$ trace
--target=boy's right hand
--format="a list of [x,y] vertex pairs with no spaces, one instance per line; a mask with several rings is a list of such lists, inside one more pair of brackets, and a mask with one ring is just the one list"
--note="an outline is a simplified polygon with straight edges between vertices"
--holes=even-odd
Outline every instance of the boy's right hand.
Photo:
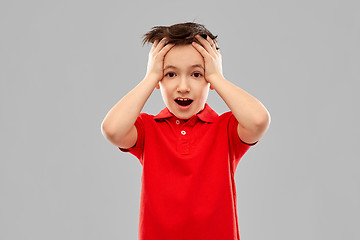
[[148,61],[146,77],[150,75],[154,77],[159,81],[164,77],[163,67],[164,59],[165,56],[171,48],[175,45],[174,43],[165,45],[167,40],[164,38],[159,41],[160,40],[155,40],[149,53],[149,57]]

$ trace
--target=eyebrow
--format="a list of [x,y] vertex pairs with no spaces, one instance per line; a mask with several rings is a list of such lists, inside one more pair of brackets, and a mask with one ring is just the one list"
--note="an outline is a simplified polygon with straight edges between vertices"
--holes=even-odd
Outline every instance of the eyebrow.
[[[193,64],[195,65],[191,65],[190,68],[194,68],[199,67],[203,69],[205,68],[201,65],[199,64]],[[167,68],[171,68],[178,69],[178,68],[172,65],[168,65],[166,66],[165,66],[164,70],[169,69]]]

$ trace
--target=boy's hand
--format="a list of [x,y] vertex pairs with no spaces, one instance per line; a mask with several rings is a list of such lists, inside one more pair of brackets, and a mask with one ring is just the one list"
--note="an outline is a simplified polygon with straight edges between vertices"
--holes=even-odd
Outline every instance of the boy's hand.
[[165,37],[159,41],[160,40],[155,40],[149,53],[149,56],[146,75],[148,76],[149,75],[154,76],[159,82],[163,77],[164,76],[163,69],[163,64],[165,55],[169,52],[168,51],[176,44],[167,44],[165,47],[166,41]]
[[209,82],[211,83],[211,80],[215,78],[222,77],[223,77],[222,66],[222,57],[219,50],[217,50],[218,46],[217,43],[208,36],[206,41],[202,36],[198,35],[194,36],[199,40],[202,45],[198,44],[199,43],[193,42],[192,44],[197,51],[203,56],[205,65],[205,79]]

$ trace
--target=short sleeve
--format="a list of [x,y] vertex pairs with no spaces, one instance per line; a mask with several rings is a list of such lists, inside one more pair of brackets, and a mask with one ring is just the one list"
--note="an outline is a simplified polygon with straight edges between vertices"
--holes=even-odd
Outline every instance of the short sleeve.
[[144,114],[142,112],[137,118],[134,124],[137,130],[137,140],[134,146],[130,148],[126,149],[118,147],[122,152],[128,152],[132,154],[138,158],[142,166],[143,164],[143,159],[144,139],[145,133],[144,128],[144,121],[143,123],[144,118]]
[[238,122],[234,115],[230,112],[228,127],[229,144],[230,152],[230,157],[234,165],[235,170],[242,156],[248,151],[250,147],[256,144],[257,142],[250,144],[243,142],[239,137],[237,131]]

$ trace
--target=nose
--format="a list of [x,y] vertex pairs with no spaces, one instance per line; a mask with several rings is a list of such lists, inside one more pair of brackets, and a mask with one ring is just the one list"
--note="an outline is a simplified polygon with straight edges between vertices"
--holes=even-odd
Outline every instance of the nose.
[[182,77],[179,81],[178,83],[177,90],[178,92],[183,93],[190,92],[190,87],[188,78],[187,80],[186,77]]

